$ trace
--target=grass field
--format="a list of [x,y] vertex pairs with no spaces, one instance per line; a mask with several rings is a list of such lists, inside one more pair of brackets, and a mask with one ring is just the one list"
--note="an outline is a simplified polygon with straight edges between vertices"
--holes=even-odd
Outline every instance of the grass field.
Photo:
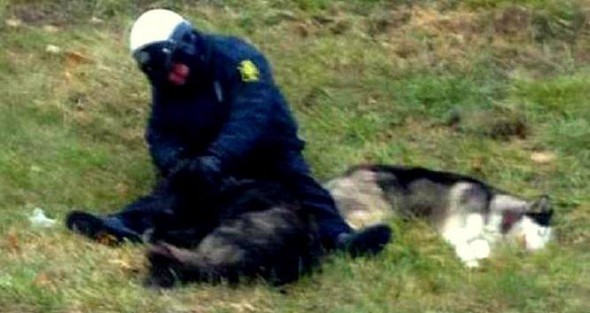
[[[164,312],[168,313],[201,312],[488,312],[590,312],[590,2],[585,0],[444,0],[440,1],[318,0],[236,1],[0,0],[0,312]],[[397,237],[380,258],[354,261],[344,256],[329,256],[321,272],[279,290],[260,283],[240,287],[195,285],[164,292],[148,291],[140,285],[145,268],[141,247],[108,248],[69,234],[61,224],[49,229],[32,227],[27,218],[37,206],[59,221],[73,208],[84,208],[99,213],[112,212],[148,190],[155,179],[142,135],[149,108],[148,85],[129,57],[126,37],[133,19],[145,9],[153,7],[175,8],[203,30],[244,36],[266,53],[301,125],[301,135],[309,142],[305,153],[319,179],[328,179],[355,163],[380,162],[424,166],[470,174],[527,197],[548,192],[556,207],[556,242],[545,251],[527,256],[507,248],[476,271],[463,268],[449,249],[425,224],[391,222]]]

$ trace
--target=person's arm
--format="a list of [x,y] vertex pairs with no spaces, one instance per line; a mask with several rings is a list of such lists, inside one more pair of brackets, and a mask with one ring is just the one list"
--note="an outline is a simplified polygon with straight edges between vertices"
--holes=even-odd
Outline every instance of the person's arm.
[[162,176],[168,176],[176,167],[180,165],[183,149],[177,138],[173,136],[171,132],[167,131],[164,124],[159,120],[157,116],[152,115],[149,120],[146,135],[149,151],[153,161]]
[[262,56],[255,59],[245,59],[228,74],[230,90],[228,94],[230,105],[230,113],[227,121],[215,141],[209,146],[208,151],[212,156],[219,160],[219,167],[225,169],[238,166],[240,161],[248,156],[253,149],[272,131],[269,126],[272,119],[275,105],[280,102],[280,95],[277,90],[272,77],[269,66]]

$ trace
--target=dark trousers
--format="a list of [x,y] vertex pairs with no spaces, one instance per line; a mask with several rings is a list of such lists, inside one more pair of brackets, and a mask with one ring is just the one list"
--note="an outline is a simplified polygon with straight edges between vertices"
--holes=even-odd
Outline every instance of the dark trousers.
[[[275,155],[272,159],[267,157],[254,158],[244,166],[242,170],[231,173],[232,177],[248,179],[262,179],[274,181],[281,184],[291,191],[300,200],[303,207],[314,216],[319,229],[321,240],[324,246],[329,249],[335,248],[337,238],[340,233],[351,233],[352,229],[343,219],[337,209],[334,201],[329,192],[325,189],[312,177],[308,166],[299,152],[290,152],[279,157]],[[136,232],[141,233],[148,229],[161,227],[182,229],[191,227],[200,220],[207,217],[200,216],[200,208],[186,208],[187,204],[183,202],[181,193],[173,187],[166,179],[162,179],[150,194],[136,200],[112,216],[121,219],[125,225]]]
[[169,187],[168,181],[160,180],[149,195],[140,197],[125,207],[120,211],[109,216],[118,218],[122,220],[125,226],[136,232],[141,234],[146,231],[169,221],[172,223],[176,215],[174,211],[176,200],[176,195]]

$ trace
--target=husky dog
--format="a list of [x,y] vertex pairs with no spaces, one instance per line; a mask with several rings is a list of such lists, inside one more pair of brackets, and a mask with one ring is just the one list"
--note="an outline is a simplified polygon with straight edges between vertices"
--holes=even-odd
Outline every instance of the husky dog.
[[551,238],[552,234],[550,223],[553,212],[548,196],[542,196],[530,202],[496,188],[474,178],[453,173],[437,171],[421,168],[380,165],[354,166],[343,175],[328,181],[325,185],[335,199],[339,210],[353,228],[362,227],[394,217],[407,218],[421,218],[430,222],[438,233],[454,247],[456,255],[469,267],[477,267],[480,259],[489,257],[494,246],[499,243],[508,241],[517,243],[527,250],[535,250],[543,248]]
[[[146,254],[151,267],[145,284],[152,287],[171,287],[177,283],[196,282],[200,281],[211,282],[225,281],[238,283],[241,279],[262,278],[273,284],[283,284],[295,280],[318,264],[321,248],[315,224],[294,199],[279,185],[270,182],[246,181],[233,184],[211,199],[211,203],[220,213],[217,221],[211,231],[190,246],[186,243],[178,246],[173,244],[175,235],[182,237],[192,232],[199,233],[198,229],[189,230],[185,233],[175,230],[171,234],[160,231],[156,238],[161,238],[162,242],[151,247]],[[193,209],[196,211],[209,209],[201,207]],[[205,195],[195,195],[202,199]],[[212,225],[204,225],[207,229]]]

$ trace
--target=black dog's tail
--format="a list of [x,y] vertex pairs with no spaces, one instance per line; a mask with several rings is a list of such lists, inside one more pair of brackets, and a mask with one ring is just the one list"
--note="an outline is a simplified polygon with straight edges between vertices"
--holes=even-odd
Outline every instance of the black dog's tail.
[[207,282],[214,283],[222,281],[236,283],[244,280],[261,278],[274,285],[284,284],[295,280],[318,265],[321,250],[315,226],[298,212],[280,206],[261,211],[247,212],[225,221],[208,235],[193,249],[183,249],[167,244],[159,244],[149,250],[147,256],[151,266],[147,283],[151,286],[170,287],[177,283],[192,282]]
[[[230,247],[219,247],[219,254],[225,254],[221,256],[205,255],[202,251],[179,248],[166,244],[159,244],[148,249],[147,255],[150,265],[150,272],[146,281],[147,287],[170,288],[176,285],[191,282],[198,282],[217,283],[221,282],[234,283],[260,278],[273,285],[282,285],[291,282],[308,273],[319,264],[317,256],[306,254],[292,255],[288,252],[281,256],[282,260],[275,260],[271,262],[244,257]],[[256,261],[262,261],[261,265]]]
[[150,265],[150,272],[146,284],[151,287],[168,288],[175,286],[177,284],[193,281],[218,282],[223,279],[229,281],[234,281],[238,278],[232,276],[229,270],[236,267],[226,262],[221,262],[215,263],[208,261],[206,257],[195,251],[176,247],[168,244],[163,243],[152,247],[148,250],[147,255]]

